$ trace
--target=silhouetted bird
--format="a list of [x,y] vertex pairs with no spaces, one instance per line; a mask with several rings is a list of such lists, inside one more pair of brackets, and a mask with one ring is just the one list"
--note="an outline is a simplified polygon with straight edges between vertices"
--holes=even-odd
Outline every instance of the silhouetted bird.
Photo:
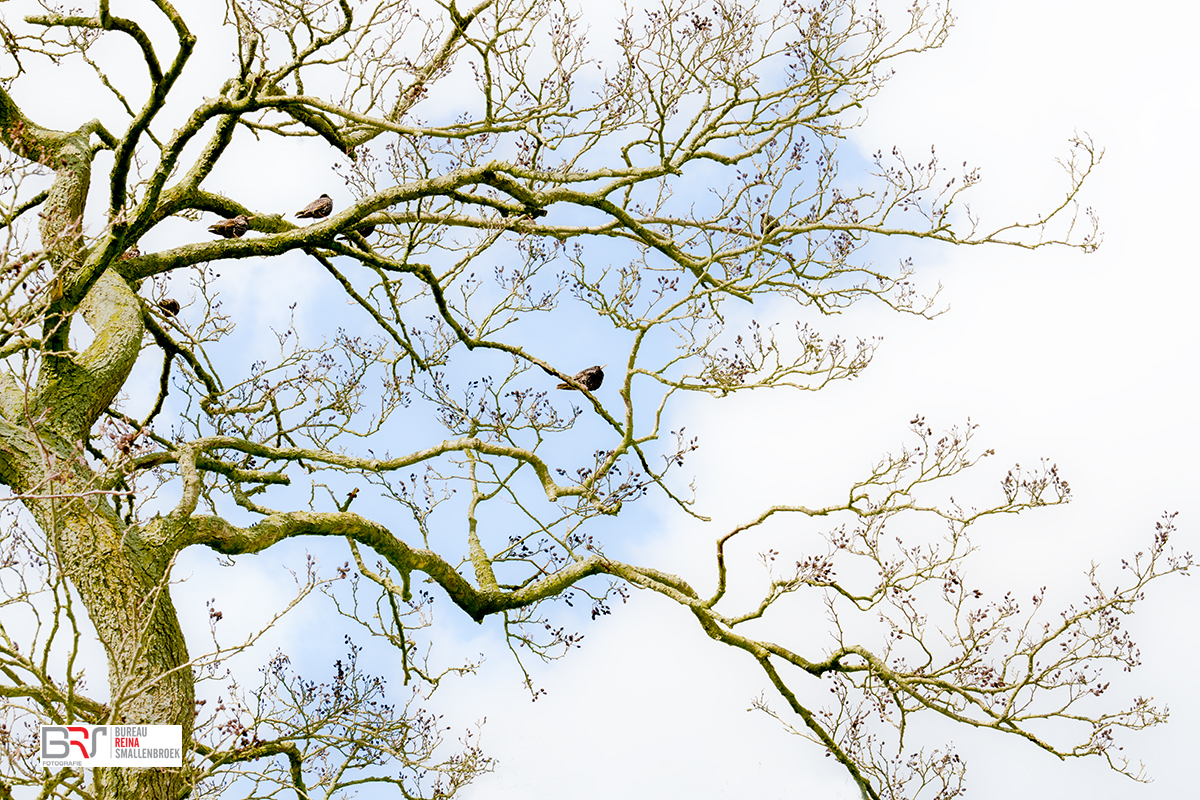
[[[367,224],[354,229],[357,234],[365,239],[373,235],[375,231],[375,225],[371,224]],[[348,233],[343,233],[339,238],[352,243],[353,242]]]
[[238,238],[244,235],[249,227],[249,221],[254,218],[243,215],[239,215],[235,217],[211,225],[208,229],[210,232],[226,238]]
[[158,302],[157,305],[161,309],[167,314],[172,317],[176,316],[179,312],[181,308],[180,303],[174,299],[168,298]]
[[774,232],[781,227],[779,220],[771,214],[764,212],[761,216],[761,228],[763,239],[769,236]]
[[[574,376],[574,380],[585,387],[589,391],[596,391],[601,385],[604,379],[603,366],[607,365],[593,366],[586,369]],[[577,388],[567,383],[559,383],[557,389],[575,390]]]
[[295,216],[299,218],[321,218],[328,217],[331,213],[333,209],[333,202],[329,195],[323,193],[319,198],[306,206],[303,210],[296,212]]

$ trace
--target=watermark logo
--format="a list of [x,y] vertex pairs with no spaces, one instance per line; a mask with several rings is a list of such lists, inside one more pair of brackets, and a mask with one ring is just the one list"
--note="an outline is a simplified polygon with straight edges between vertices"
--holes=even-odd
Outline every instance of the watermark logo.
[[45,725],[40,728],[40,753],[42,766],[49,769],[67,767],[157,767],[182,766],[182,728],[178,725],[75,725],[62,726]]

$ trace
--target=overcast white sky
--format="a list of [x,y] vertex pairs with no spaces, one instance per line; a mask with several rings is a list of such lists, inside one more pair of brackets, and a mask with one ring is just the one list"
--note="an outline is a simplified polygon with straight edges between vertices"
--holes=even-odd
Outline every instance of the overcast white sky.
[[[644,544],[628,557],[701,581],[709,574],[712,537],[775,502],[831,502],[880,455],[906,441],[908,419],[922,412],[936,429],[971,419],[980,424],[979,440],[999,454],[981,469],[993,489],[1009,465],[1048,457],[1059,465],[1075,491],[1072,505],[984,525],[974,536],[983,550],[975,565],[985,579],[1051,587],[1050,604],[1076,601],[1090,561],[1111,562],[1145,545],[1162,511],[1179,510],[1178,548],[1200,550],[1200,512],[1195,499],[1200,432],[1194,417],[1199,336],[1193,307],[1200,285],[1197,257],[1186,247],[1200,175],[1190,148],[1197,106],[1193,40],[1200,14],[1191,4],[1059,0],[959,3],[958,24],[944,49],[897,63],[898,75],[870,107],[870,119],[850,140],[865,154],[897,144],[916,155],[935,143],[944,162],[981,165],[984,180],[972,206],[994,221],[1047,203],[1063,183],[1056,164],[1074,132],[1087,133],[1108,152],[1085,197],[1100,213],[1106,241],[1098,253],[990,249],[925,251],[917,274],[927,287],[942,281],[949,312],[933,321],[900,319],[866,306],[822,325],[828,333],[886,337],[873,365],[861,379],[812,395],[773,393],[692,406],[685,422],[704,445],[693,465],[715,523],[703,528],[678,524],[628,531]],[[482,673],[439,692],[436,707],[456,726],[486,717],[483,744],[500,768],[464,792],[466,800],[526,800],[667,797],[857,798],[858,794],[817,747],[790,738],[773,719],[746,710],[765,683],[748,657],[708,641],[690,616],[663,599],[637,595],[611,616],[586,627],[585,647],[535,674],[547,694],[532,704],[514,664],[495,646],[495,626],[463,627],[448,651],[490,651]],[[1062,764],[1026,743],[939,727],[969,759],[968,796],[980,800],[1014,797],[1175,798],[1192,784],[1193,743],[1200,742],[1200,690],[1187,667],[1197,658],[1196,589],[1190,579],[1171,579],[1158,586],[1132,624],[1147,665],[1117,688],[1170,703],[1172,724],[1125,740],[1126,752],[1145,762],[1154,783],[1136,785],[1095,761]],[[239,595],[248,608],[271,587],[239,563]],[[257,288],[301,281],[278,265],[253,271]],[[205,599],[211,591],[196,577],[175,594]],[[287,629],[303,639],[302,619]]]

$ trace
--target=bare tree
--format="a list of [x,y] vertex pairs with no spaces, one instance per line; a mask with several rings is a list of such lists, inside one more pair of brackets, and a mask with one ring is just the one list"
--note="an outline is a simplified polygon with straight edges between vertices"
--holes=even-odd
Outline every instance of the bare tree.
[[[472,7],[401,0],[227,0],[222,19],[160,0],[131,20],[102,0],[90,15],[53,9],[2,21],[10,78],[0,90],[0,139],[6,148],[0,332],[0,477],[16,499],[3,542],[3,796],[24,785],[52,797],[169,798],[197,795],[333,797],[374,782],[396,787],[406,797],[447,797],[492,765],[471,734],[451,754],[423,700],[447,672],[420,655],[437,595],[474,620],[501,617],[514,656],[557,657],[578,640],[554,603],[587,597],[595,617],[633,585],[686,606],[711,638],[747,652],[771,679],[785,710],[759,705],[835,757],[870,798],[958,794],[963,766],[950,750],[912,751],[903,738],[919,713],[1014,735],[1061,756],[1101,755],[1124,772],[1112,733],[1165,719],[1148,699],[1109,707],[1100,672],[1108,662],[1130,669],[1139,657],[1120,622],[1151,580],[1191,564],[1170,552],[1168,518],[1119,589],[1101,588],[1059,615],[988,596],[963,581],[971,525],[988,516],[1066,502],[1070,490],[1052,465],[1009,471],[996,498],[978,508],[957,505],[944,488],[979,460],[971,426],[939,434],[917,417],[914,443],[882,461],[831,507],[778,506],[716,537],[717,586],[702,591],[681,577],[606,556],[604,522],[649,495],[702,522],[705,513],[682,467],[695,447],[669,406],[682,392],[721,397],[751,389],[816,390],[866,369],[877,344],[822,336],[818,320],[863,299],[933,317],[936,293],[917,289],[910,262],[874,266],[881,241],[1096,248],[1095,218],[1076,199],[1099,155],[1087,139],[1074,139],[1062,202],[1028,221],[986,227],[961,200],[980,176],[880,150],[867,170],[842,175],[836,150],[900,57],[940,46],[953,24],[947,9],[915,3],[890,27],[876,9],[846,1],[776,7],[666,2],[587,28],[570,5],[553,0],[485,0]],[[172,566],[188,547],[232,557],[263,552],[291,538],[324,536],[345,543],[344,566],[294,565],[296,594],[283,611],[327,599],[346,622],[346,653],[327,682],[298,676],[285,653],[264,654],[255,636],[227,645],[215,633],[224,612],[211,605],[212,642],[186,641],[171,598]],[[332,301],[304,317],[318,337],[280,330],[277,358],[239,366],[220,295],[264,258],[302,258],[322,271]],[[180,724],[188,747],[183,769],[42,772],[31,743],[36,724],[63,721]],[[727,598],[729,549],[786,515],[831,523],[793,569],[765,548],[766,594],[744,609]],[[56,131],[22,111],[54,81],[53,63],[104,98],[96,118]],[[832,640],[778,643],[757,633],[797,593],[822,598]],[[360,661],[353,631],[392,644],[417,695],[396,701]],[[345,186],[328,203],[270,193],[283,175],[334,161]],[[262,683],[247,688],[226,670],[232,655],[258,653]],[[157,396],[122,397],[131,375],[148,363],[160,374]],[[83,673],[92,636],[107,656],[107,687]],[[794,331],[748,319],[752,303],[769,298]],[[891,535],[896,517],[935,522],[924,539]],[[196,699],[199,681],[222,682],[219,704]],[[833,704],[822,710],[801,698],[828,683]]]

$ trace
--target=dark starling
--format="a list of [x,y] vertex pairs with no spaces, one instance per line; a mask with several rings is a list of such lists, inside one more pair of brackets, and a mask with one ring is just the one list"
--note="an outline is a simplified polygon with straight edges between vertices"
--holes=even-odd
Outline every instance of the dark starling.
[[245,234],[249,227],[249,221],[254,218],[243,215],[239,215],[233,218],[224,220],[210,226],[208,230],[212,233],[216,234],[225,238],[239,238]]
[[[596,391],[601,385],[604,378],[603,367],[607,365],[589,367],[574,376],[574,380],[585,387],[589,391]],[[557,385],[557,389],[576,390],[576,387],[566,383],[561,383]]]
[[[375,231],[375,225],[369,224],[360,226],[353,231],[365,239],[373,235]],[[347,233],[344,233],[339,237],[347,241],[352,241]]]
[[156,305],[168,315],[172,317],[176,316],[179,312],[181,308],[180,304],[176,299],[168,298],[158,302]]
[[330,196],[326,194],[322,194],[319,198],[306,206],[303,210],[296,212],[295,216],[299,218],[321,218],[328,217],[331,213],[333,209],[333,202]]
[[780,223],[778,219],[769,213],[764,212],[761,216],[761,227],[762,235],[764,239],[768,237],[775,231],[780,228]]

